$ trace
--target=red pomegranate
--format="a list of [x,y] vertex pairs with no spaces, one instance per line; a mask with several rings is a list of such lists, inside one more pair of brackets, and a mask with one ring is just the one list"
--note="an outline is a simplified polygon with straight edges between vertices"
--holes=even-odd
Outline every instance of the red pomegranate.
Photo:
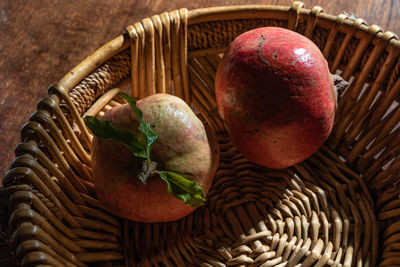
[[336,102],[333,83],[327,62],[318,48],[312,41],[297,33],[283,28],[275,27],[265,27],[252,30],[239,35],[231,44],[222,59],[218,67],[215,83],[216,98],[219,113],[225,123],[231,139],[244,156],[255,163],[271,168],[282,168],[290,166],[302,161],[319,149],[331,133],[334,120]]

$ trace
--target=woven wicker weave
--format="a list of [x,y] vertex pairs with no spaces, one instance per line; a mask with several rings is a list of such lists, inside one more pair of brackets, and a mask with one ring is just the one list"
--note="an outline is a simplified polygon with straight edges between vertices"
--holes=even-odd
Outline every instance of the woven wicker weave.
[[[8,220],[17,256],[23,266],[282,266],[400,266],[400,105],[400,42],[392,32],[384,32],[376,25],[368,26],[363,20],[325,14],[320,6],[305,10],[301,2],[294,2],[291,7],[275,6],[240,6],[202,9],[190,11],[183,9],[151,17],[128,27],[126,33],[105,45],[75,68],[56,84],[49,88],[49,96],[39,102],[37,111],[21,129],[22,142],[16,149],[16,157],[3,180],[9,208]],[[351,83],[340,100],[333,132],[326,144],[309,159],[291,168],[280,170],[269,170],[251,163],[242,156],[230,141],[223,124],[217,113],[214,92],[214,77],[220,57],[234,37],[243,32],[260,26],[280,26],[299,32],[314,41],[327,59],[332,72],[340,74]],[[216,133],[220,148],[220,164],[206,204],[189,216],[176,222],[149,224],[131,222],[117,218],[104,210],[95,195],[91,178],[90,149],[91,136],[80,118],[88,114],[100,116],[107,110],[124,102],[115,95],[121,90],[129,90],[138,99],[161,91],[176,94],[192,105],[199,115]]]

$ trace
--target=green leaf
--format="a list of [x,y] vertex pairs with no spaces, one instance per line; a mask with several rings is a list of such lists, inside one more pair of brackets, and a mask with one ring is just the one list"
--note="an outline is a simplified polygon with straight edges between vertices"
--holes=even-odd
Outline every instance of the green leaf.
[[109,121],[105,121],[93,116],[87,116],[83,119],[86,125],[96,137],[105,140],[110,140],[124,145],[128,147],[136,157],[147,158],[147,153],[140,141],[135,137],[133,133],[115,128]]
[[204,204],[205,198],[205,194],[201,187],[195,182],[187,179],[180,175],[176,173],[167,171],[157,171],[163,181],[164,180],[167,184],[168,188],[168,192],[173,196],[178,198],[184,201],[188,205],[194,207],[198,207]]
[[142,132],[145,138],[145,142],[146,152],[149,156],[152,147],[155,143],[158,138],[158,136],[151,128],[150,124],[142,120],[140,123],[138,128],[140,132]]
[[122,92],[121,92],[117,94],[119,95],[119,96],[127,101],[136,117],[139,123],[139,125],[138,129],[141,133],[145,143],[144,146],[149,157],[150,157],[150,152],[152,147],[158,138],[158,137],[157,133],[152,130],[150,124],[147,122],[143,120],[143,115],[141,110],[136,106],[136,102],[131,96],[126,93]]
[[134,99],[128,94],[124,92],[118,92],[120,93],[116,94],[122,98],[127,101],[139,122],[142,121],[142,112],[136,105],[136,100]]

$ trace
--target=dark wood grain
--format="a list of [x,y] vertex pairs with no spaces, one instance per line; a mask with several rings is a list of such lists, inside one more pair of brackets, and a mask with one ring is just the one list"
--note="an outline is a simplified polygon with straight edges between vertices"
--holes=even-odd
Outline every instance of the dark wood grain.
[[[53,0],[33,1],[5,0],[0,2],[0,155],[0,178],[7,171],[14,156],[14,148],[19,140],[19,132],[21,127],[35,110],[37,102],[43,97],[47,95],[47,87],[61,78],[64,74],[103,44],[123,32],[126,26],[152,15],[184,7],[191,9],[202,7],[245,4],[270,4],[289,5],[293,1],[286,0],[242,1],[212,0],[182,0],[166,1],[162,0],[152,1],[146,0],[126,1],[120,0],[108,1],[104,0],[70,1]],[[343,12],[354,13],[356,17],[362,17],[370,24],[378,24],[385,30],[400,33],[400,0],[341,0],[335,1],[329,0],[303,1],[308,9],[315,5],[323,6],[325,12],[335,15]]]

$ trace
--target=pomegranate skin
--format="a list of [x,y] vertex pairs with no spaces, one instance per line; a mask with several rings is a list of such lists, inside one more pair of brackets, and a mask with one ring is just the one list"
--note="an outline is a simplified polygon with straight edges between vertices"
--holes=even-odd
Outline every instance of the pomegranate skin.
[[252,30],[239,35],[231,44],[218,66],[215,82],[215,90],[218,109],[219,114],[224,121],[229,134],[233,142],[242,154],[248,159],[253,162],[266,167],[279,169],[291,166],[304,160],[318,150],[330,135],[333,126],[336,103],[334,97],[332,80],[328,65],[319,49],[312,41],[297,33],[283,28],[273,27],[265,27]]

